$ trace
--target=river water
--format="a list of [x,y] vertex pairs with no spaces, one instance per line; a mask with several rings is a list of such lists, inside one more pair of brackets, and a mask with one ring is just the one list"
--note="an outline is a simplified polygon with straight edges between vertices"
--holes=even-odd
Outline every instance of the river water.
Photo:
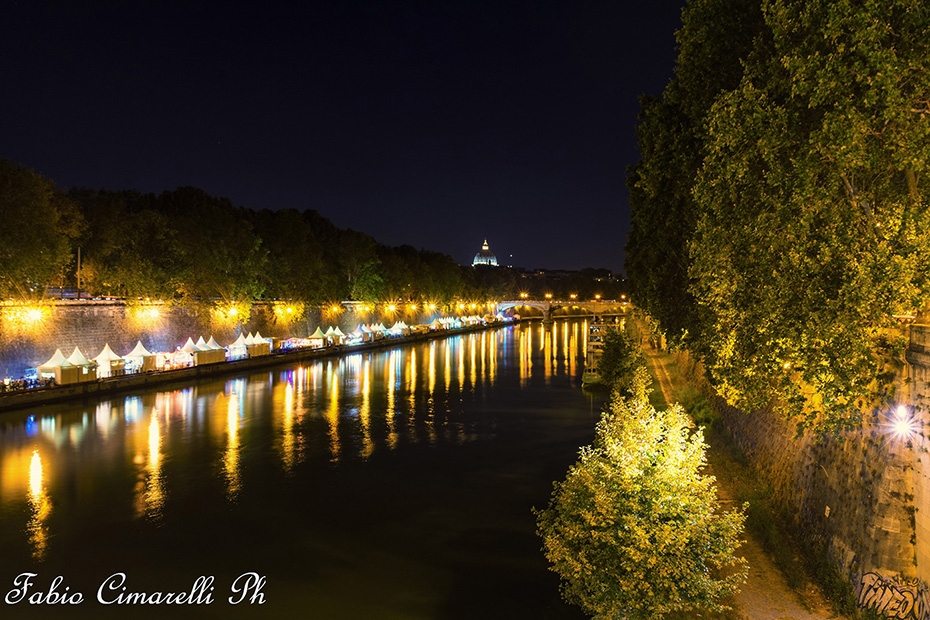
[[[0,617],[237,618],[390,619],[581,618],[579,611],[560,602],[557,577],[547,569],[531,508],[546,505],[554,481],[563,478],[579,447],[590,442],[602,401],[581,391],[586,323],[575,319],[550,326],[528,323],[394,348],[277,367],[252,374],[86,402],[48,406],[0,415],[0,597]],[[22,601],[13,581],[23,573],[34,573]],[[38,599],[51,590],[56,577],[62,577],[53,591],[71,604]],[[186,594],[184,605],[165,603],[167,593]],[[129,604],[141,594],[161,605]]]

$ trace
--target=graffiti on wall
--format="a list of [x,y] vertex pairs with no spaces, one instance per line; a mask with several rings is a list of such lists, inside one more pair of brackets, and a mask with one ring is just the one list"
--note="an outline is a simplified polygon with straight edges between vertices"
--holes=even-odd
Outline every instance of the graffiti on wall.
[[857,603],[860,609],[870,609],[885,617],[903,620],[930,620],[930,590],[918,580],[913,580],[885,577],[872,572],[862,574],[856,584]]

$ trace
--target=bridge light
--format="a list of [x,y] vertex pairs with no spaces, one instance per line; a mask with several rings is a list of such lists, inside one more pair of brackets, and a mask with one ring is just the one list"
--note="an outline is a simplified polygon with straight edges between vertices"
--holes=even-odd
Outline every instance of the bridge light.
[[573,293],[574,294],[570,294],[570,298],[573,300],[577,298],[577,294]]
[[546,293],[545,296],[546,299],[551,299],[552,297],[552,293]]
[[526,292],[522,292],[521,291],[520,296],[523,299],[527,299],[528,297],[528,293]]
[[595,297],[596,300],[600,300],[601,299],[601,295],[600,294],[596,294]]

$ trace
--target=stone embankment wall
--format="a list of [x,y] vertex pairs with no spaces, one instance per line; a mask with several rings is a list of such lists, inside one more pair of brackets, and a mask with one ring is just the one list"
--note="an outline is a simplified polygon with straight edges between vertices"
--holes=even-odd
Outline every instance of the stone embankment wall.
[[[45,315],[37,321],[9,320],[10,308],[0,308],[0,379],[7,376],[15,378],[23,376],[27,368],[44,363],[59,348],[67,358],[77,346],[88,359],[97,356],[107,343],[116,354],[125,355],[140,341],[151,351],[169,351],[183,345],[190,336],[196,341],[202,335],[207,341],[212,334],[220,345],[226,345],[234,341],[240,333],[259,332],[265,337],[307,337],[319,324],[325,326],[320,308],[309,308],[302,320],[286,322],[278,319],[271,304],[258,303],[253,305],[247,321],[237,324],[219,324],[208,316],[201,316],[188,308],[156,306],[157,312],[146,312],[146,307],[128,307],[121,302],[99,301],[61,301],[45,308]],[[339,314],[339,324],[352,322],[351,311]]]
[[[841,572],[851,580],[860,607],[872,610],[883,616],[905,620],[930,620],[930,463],[924,429],[929,429],[926,407],[920,395],[929,393],[930,354],[925,364],[911,353],[925,341],[930,352],[930,326],[911,326],[911,344],[897,394],[908,414],[914,416],[913,432],[903,436],[894,432],[895,411],[875,411],[865,416],[859,429],[838,438],[820,438],[809,432],[798,436],[795,426],[772,411],[743,412],[729,406],[704,384],[738,446],[774,490],[775,498],[792,515],[808,543],[825,550]],[[683,353],[678,361],[694,380],[703,381],[703,370]]]

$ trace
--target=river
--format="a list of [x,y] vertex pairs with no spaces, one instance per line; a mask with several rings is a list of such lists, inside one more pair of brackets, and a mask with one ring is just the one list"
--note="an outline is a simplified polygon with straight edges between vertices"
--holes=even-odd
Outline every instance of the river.
[[[563,478],[579,447],[591,441],[602,400],[581,392],[586,322],[575,320],[546,325],[527,323],[394,348],[277,367],[237,377],[202,381],[179,389],[146,391],[114,398],[56,405],[0,415],[0,588],[2,617],[227,618],[395,619],[582,618],[580,611],[559,601],[558,578],[547,569],[531,508],[545,506],[555,480]],[[15,588],[14,579],[30,572],[29,588]],[[58,576],[55,594],[39,604]]]

